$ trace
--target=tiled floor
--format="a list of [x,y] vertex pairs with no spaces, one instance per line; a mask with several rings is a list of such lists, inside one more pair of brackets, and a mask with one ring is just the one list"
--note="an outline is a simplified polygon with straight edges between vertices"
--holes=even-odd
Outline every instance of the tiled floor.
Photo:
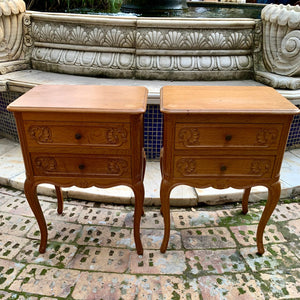
[[145,207],[146,215],[142,218],[141,231],[144,253],[142,257],[136,254],[133,239],[133,207],[129,206],[100,204],[101,203],[66,199],[63,216],[56,213],[56,199],[45,196],[39,197],[47,222],[49,235],[48,246],[45,254],[38,254],[39,231],[23,193],[0,185],[0,299],[81,299],[131,299],[217,299],[300,299],[300,203],[295,199],[291,201],[280,201],[265,231],[264,240],[266,251],[262,257],[256,254],[255,233],[264,203],[251,204],[248,215],[241,214],[241,204],[232,204],[191,208],[172,208],[171,213],[171,238],[166,254],[160,254],[159,249],[163,234],[163,220],[157,207]]

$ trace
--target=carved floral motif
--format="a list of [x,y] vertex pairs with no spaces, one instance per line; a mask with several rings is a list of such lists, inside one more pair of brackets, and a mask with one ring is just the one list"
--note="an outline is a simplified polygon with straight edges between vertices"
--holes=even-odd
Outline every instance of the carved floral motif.
[[52,133],[50,128],[46,126],[30,126],[28,130],[30,136],[35,140],[40,143],[51,143],[53,142],[52,137]]
[[176,165],[177,169],[183,176],[187,176],[195,173],[196,169],[196,160],[191,158],[180,158],[182,159],[178,160]]
[[250,174],[253,174],[262,176],[268,172],[270,171],[271,165],[272,165],[270,160],[266,160],[260,159],[262,160],[254,160],[251,164],[250,170]]
[[56,171],[57,165],[57,163],[55,159],[51,157],[37,157],[34,162],[37,168],[44,172],[51,172]]
[[262,129],[264,128],[260,129],[256,136],[256,140],[259,145],[271,145],[275,143],[278,137],[279,132],[278,131],[277,129]]
[[200,143],[200,135],[199,128],[181,128],[178,134],[179,142],[183,144],[184,146],[188,146],[199,145]]
[[107,174],[117,175],[120,176],[127,172],[128,172],[128,164],[126,160],[120,159],[111,159],[108,161],[107,168]]
[[125,128],[121,127],[117,128],[111,128],[106,131],[106,139],[108,144],[121,145],[126,142],[127,142],[127,132]]

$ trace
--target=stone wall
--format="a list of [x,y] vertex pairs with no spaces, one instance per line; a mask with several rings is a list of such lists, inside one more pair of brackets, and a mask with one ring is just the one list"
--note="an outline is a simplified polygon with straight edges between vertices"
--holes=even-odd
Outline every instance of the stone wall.
[[132,78],[170,80],[223,80],[252,78],[253,70],[253,63],[252,52],[254,36],[255,20],[245,19],[236,19],[232,20],[224,19],[173,19],[157,18],[117,17],[90,16],[28,12],[26,18],[30,19],[30,25],[27,31],[31,32],[32,41],[32,51],[31,60],[33,68],[41,70],[74,74],[120,78]]

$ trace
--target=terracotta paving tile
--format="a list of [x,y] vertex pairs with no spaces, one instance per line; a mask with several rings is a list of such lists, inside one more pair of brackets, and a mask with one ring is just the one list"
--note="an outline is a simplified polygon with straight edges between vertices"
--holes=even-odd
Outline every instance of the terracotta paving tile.
[[231,236],[227,228],[220,227],[210,228],[204,228],[192,229],[182,230],[181,232],[183,244],[185,249],[198,249],[219,248],[235,248],[236,246],[235,242]]
[[[21,295],[18,297],[18,300],[38,300],[39,298],[40,297],[30,296],[26,295],[26,297]],[[47,298],[50,299],[54,299],[52,298]]]
[[[52,221],[47,223],[48,233],[48,240],[56,241],[66,243],[72,243],[76,240],[82,229],[81,225],[63,222],[56,221]],[[28,233],[27,237],[34,239],[40,239],[40,231],[38,226],[37,222]]]
[[126,215],[125,213],[121,213],[120,211],[116,210],[112,210],[100,208],[84,207],[83,207],[78,219],[78,222],[82,224],[97,225],[103,225],[110,226],[123,227]]
[[[0,207],[0,211],[6,212],[8,213],[26,216],[30,217],[34,217],[34,216],[30,207],[25,197],[20,197],[12,196],[14,197],[9,197],[9,200]],[[46,202],[40,201],[40,204],[43,211],[50,207],[51,204]]]
[[71,268],[85,270],[91,270],[107,272],[124,273],[128,269],[130,253],[130,250],[126,249],[120,249],[93,247],[81,247],[77,253],[68,265],[68,268]]
[[24,293],[31,293],[46,296],[62,297],[65,298],[71,293],[72,289],[75,285],[79,277],[80,272],[75,270],[67,270],[36,265],[27,265],[25,269],[19,275],[10,287],[10,291],[11,290]]
[[[141,219],[141,224],[140,228],[147,229],[145,228],[152,229],[163,229],[164,227],[163,217],[162,216],[159,211],[146,211],[144,216]],[[125,226],[128,227],[133,228],[133,212],[131,212],[126,215],[125,224]],[[171,217],[171,229],[173,226],[173,221]]]
[[[231,227],[230,228],[230,229],[233,233],[235,237],[242,246],[247,246],[256,245],[256,237],[257,225],[241,225],[243,226]],[[264,231],[263,237],[263,241],[264,245],[270,243],[275,243],[286,242],[286,240],[282,234],[278,230],[275,225],[267,225]]]
[[300,251],[299,242],[291,242],[293,243],[288,243],[287,246],[296,256],[300,261]]
[[200,291],[201,291],[202,299],[217,300],[230,300],[236,299],[241,300],[253,300],[264,299],[263,293],[260,288],[252,274],[242,273],[244,274],[223,275],[215,276],[206,276],[198,278],[198,283]]
[[58,220],[66,222],[71,222],[75,223],[78,221],[79,215],[80,215],[82,211],[82,207],[81,207],[77,205],[67,205],[69,204],[64,205],[62,214],[58,214],[57,211],[57,205],[55,204],[48,209],[44,212],[45,219],[48,220]]
[[103,226],[83,226],[83,229],[79,239],[78,238],[77,244],[82,245],[88,245],[106,247],[110,247],[123,248],[130,247],[131,243],[131,229]]
[[[300,236],[300,219],[296,219],[298,220],[292,220],[286,223],[284,226],[290,233],[295,235],[295,239],[297,236],[299,240]],[[299,215],[300,217],[300,214]]]
[[300,268],[282,272],[274,271],[272,273],[268,272],[264,273],[261,272],[258,274],[260,286],[262,287],[265,292],[265,299],[300,299]]
[[300,262],[298,258],[292,253],[288,247],[282,244],[273,244],[265,246],[265,253],[261,256],[257,254],[257,247],[252,247],[242,248],[240,251],[246,262],[250,267],[254,271],[261,272],[259,271],[278,269],[283,269],[290,268],[295,266],[300,267]]
[[0,258],[9,259],[11,259],[15,257],[19,252],[29,241],[28,239],[20,237],[12,236],[13,235],[0,234]]
[[8,292],[0,290],[0,299],[3,300],[8,300],[17,299],[18,295],[15,293]]
[[220,250],[199,250],[187,251],[185,254],[187,261],[188,266],[191,268],[190,272],[195,275],[220,274],[227,272],[233,272],[231,273],[240,272],[246,272],[246,265],[243,258],[240,254],[236,249],[222,249]]
[[259,223],[263,209],[262,207],[249,207],[249,211],[246,215],[242,213],[242,207],[234,209],[217,210],[218,218],[218,222],[220,226],[233,226],[247,224],[254,224]]
[[143,256],[139,256],[133,251],[131,255],[130,266],[130,273],[133,274],[182,274],[186,270],[185,257],[183,251],[177,251],[169,250],[163,254],[156,250],[154,251],[148,250],[144,250]]
[[19,261],[25,263],[39,263],[51,266],[63,267],[69,263],[74,256],[77,250],[76,246],[65,244],[61,244],[48,242],[46,252],[42,254],[38,252],[39,246],[39,241],[35,241],[31,240],[30,243],[25,246],[19,253],[16,258]]
[[300,213],[300,202],[296,203],[294,203],[277,205],[271,217],[272,222],[285,221],[296,219],[299,219]]
[[[0,259],[0,289],[4,289],[12,283],[16,276],[21,270],[25,265],[20,263],[16,263],[8,260]],[[2,299],[1,296],[0,294],[0,299]]]
[[180,229],[183,228],[198,227],[213,226],[217,226],[218,224],[218,216],[216,212],[204,211],[184,211],[180,212],[172,212],[171,214],[173,218],[175,227]]
[[[164,231],[160,229],[141,229],[141,239],[144,249],[155,249],[159,250],[163,239]],[[170,234],[170,238],[169,240],[168,249],[177,250],[181,249],[182,247],[181,237],[180,232],[171,229]],[[133,232],[132,235],[132,247],[135,247],[134,244]]]
[[122,299],[126,300],[137,299],[184,299],[199,300],[199,292],[193,287],[197,284],[191,284],[180,278],[172,276],[141,276],[137,277],[133,275],[123,274],[112,274],[93,272],[95,273],[82,272],[73,292],[72,297],[79,300],[86,299],[92,300],[105,299],[110,299],[115,300]]
[[14,196],[20,196],[23,192],[20,190],[9,188],[8,188],[4,186],[0,186],[0,193],[2,194]]
[[9,233],[10,235],[15,236],[26,236],[27,233],[37,221],[33,218],[30,218],[17,215],[14,215],[0,212],[0,228],[1,232]]

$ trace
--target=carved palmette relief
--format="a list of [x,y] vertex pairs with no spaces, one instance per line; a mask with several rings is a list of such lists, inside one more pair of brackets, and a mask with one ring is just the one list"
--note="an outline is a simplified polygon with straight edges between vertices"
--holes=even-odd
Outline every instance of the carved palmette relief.
[[262,11],[263,31],[263,58],[268,71],[281,75],[290,76],[300,76],[300,6],[293,6],[275,5],[271,5],[267,5]]
[[196,173],[196,160],[191,158],[182,158],[177,162],[176,166],[178,171],[184,176],[188,176]]
[[117,128],[109,128],[106,132],[106,139],[108,144],[117,145],[121,145],[126,142],[127,142],[127,132],[125,128],[121,127]]

